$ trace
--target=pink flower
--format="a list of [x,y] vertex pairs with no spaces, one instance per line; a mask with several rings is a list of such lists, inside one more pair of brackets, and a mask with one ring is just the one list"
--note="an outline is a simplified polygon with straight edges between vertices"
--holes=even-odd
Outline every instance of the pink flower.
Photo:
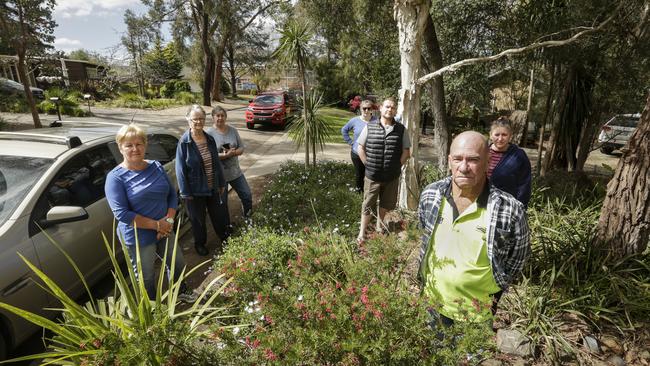
[[278,356],[269,348],[264,349],[265,357],[267,360],[271,360],[274,361],[278,359]]

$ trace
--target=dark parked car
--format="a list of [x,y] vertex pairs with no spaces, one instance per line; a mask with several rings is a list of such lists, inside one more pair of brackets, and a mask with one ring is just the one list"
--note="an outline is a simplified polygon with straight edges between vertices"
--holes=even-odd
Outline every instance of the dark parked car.
[[289,118],[295,110],[291,99],[288,93],[280,91],[275,92],[264,92],[259,94],[249,102],[249,105],[245,113],[246,121],[246,128],[253,129],[255,124],[264,124],[276,126],[280,128],[284,128]]
[[[0,78],[0,94],[5,95],[24,95],[24,85],[15,81],[4,78]],[[33,97],[38,101],[44,100],[44,92],[42,89],[35,87],[30,87]]]

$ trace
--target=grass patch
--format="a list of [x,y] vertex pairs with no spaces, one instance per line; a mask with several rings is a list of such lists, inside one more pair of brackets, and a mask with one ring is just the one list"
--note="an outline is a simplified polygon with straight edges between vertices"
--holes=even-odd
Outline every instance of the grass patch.
[[345,143],[340,133],[341,128],[352,118],[356,116],[355,114],[346,110],[341,109],[332,107],[326,107],[322,109],[323,117],[332,128],[334,133],[326,138],[326,143]]

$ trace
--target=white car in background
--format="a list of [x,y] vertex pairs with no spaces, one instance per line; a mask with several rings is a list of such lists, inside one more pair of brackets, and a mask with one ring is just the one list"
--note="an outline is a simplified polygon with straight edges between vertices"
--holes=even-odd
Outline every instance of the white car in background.
[[630,137],[638,125],[640,118],[640,114],[620,114],[613,117],[602,126],[598,137],[598,141],[600,144],[600,151],[605,154],[610,154],[615,150],[619,149],[626,145]]
[[[113,237],[113,215],[106,201],[104,190],[106,174],[123,160],[114,138],[121,124],[82,122],[63,122],[63,127],[46,128],[14,132],[0,132],[0,301],[37,314],[52,317],[57,313],[49,309],[60,307],[56,300],[39,286],[39,280],[19,257],[18,252],[44,272],[73,298],[83,294],[83,286],[74,270],[65,257],[49,240],[48,235],[74,260],[90,285],[110,274],[110,261],[101,236],[102,231],[109,239]],[[0,313],[0,360],[4,360],[12,349],[41,328],[3,309]],[[149,128],[148,133],[148,146],[145,158],[160,161],[170,176],[171,182],[175,182],[174,160],[178,138],[176,134],[160,128]]]

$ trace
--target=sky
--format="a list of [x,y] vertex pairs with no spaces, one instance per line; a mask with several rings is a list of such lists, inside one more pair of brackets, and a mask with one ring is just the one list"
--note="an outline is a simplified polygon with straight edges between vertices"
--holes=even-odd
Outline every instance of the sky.
[[67,52],[81,48],[98,52],[102,54],[109,55],[109,49],[120,44],[121,35],[127,29],[122,18],[126,9],[131,9],[137,14],[145,14],[145,8],[139,0],[57,0],[54,15],[57,26],[54,33],[56,38],[54,43],[55,49]]

